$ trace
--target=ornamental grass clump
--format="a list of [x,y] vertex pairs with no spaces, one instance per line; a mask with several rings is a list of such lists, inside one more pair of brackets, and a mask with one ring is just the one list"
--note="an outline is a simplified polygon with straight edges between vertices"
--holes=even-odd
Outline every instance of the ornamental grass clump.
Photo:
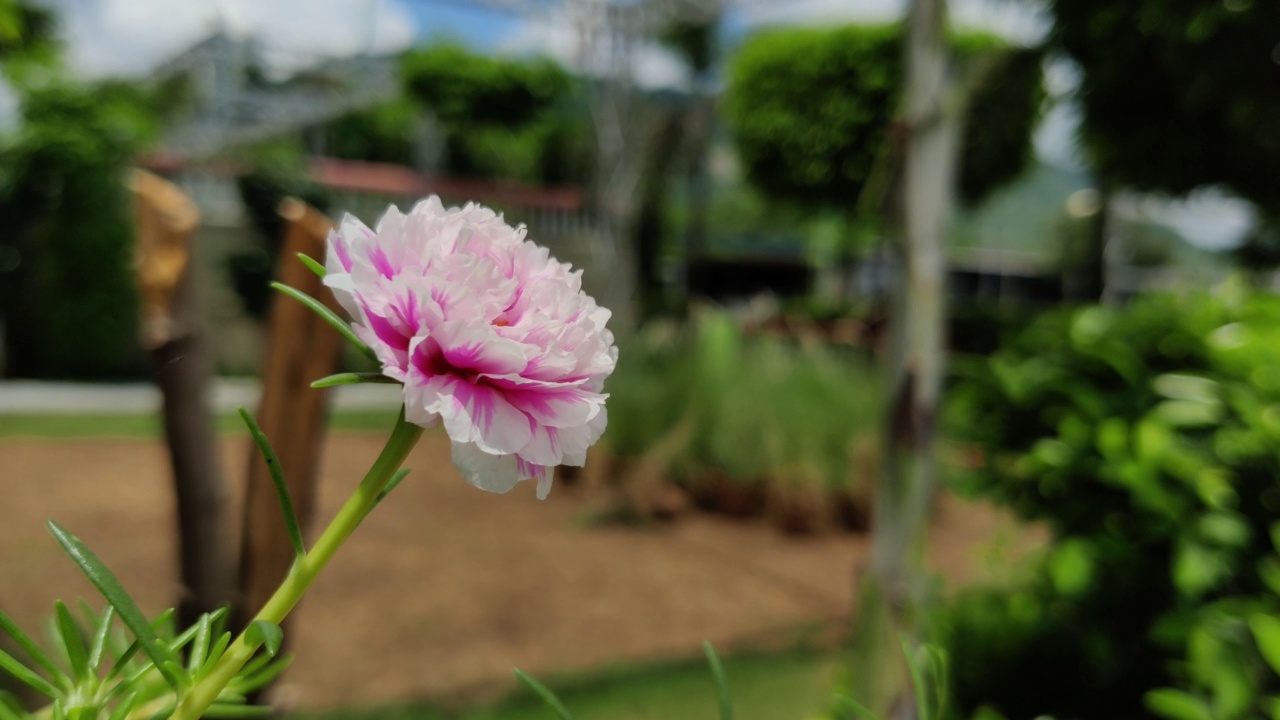
[[723,312],[704,311],[683,331],[659,325],[642,334],[628,353],[627,361],[610,384],[615,420],[604,437],[607,447],[626,464],[658,459],[667,478],[698,494],[706,491],[713,477],[755,490],[838,492],[855,491],[861,480],[857,473],[866,465],[855,456],[873,440],[881,402],[875,373],[868,363],[828,347],[799,345],[771,337],[745,336],[732,316]]

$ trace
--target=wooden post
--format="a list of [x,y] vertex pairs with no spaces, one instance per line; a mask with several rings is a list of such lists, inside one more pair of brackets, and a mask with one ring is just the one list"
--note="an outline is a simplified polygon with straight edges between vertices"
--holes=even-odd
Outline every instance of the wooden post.
[[142,343],[150,352],[163,401],[163,418],[177,501],[180,554],[180,575],[183,588],[178,617],[183,627],[195,622],[200,614],[231,602],[235,588],[227,510],[228,496],[222,473],[216,434],[207,400],[207,387],[211,364],[196,301],[192,271],[190,240],[199,221],[199,210],[181,190],[159,177],[138,169],[131,179],[137,223],[135,263],[142,304]]
[[[269,314],[265,357],[262,369],[262,394],[256,419],[276,450],[304,533],[313,515],[321,451],[325,429],[327,391],[312,389],[309,383],[336,371],[342,337],[316,314],[291,298],[278,294],[273,298]],[[237,618],[243,625],[261,608],[288,572],[294,554],[269,472],[255,446],[251,449],[246,493]],[[287,224],[276,272],[277,280],[321,300],[336,312],[342,312],[328,288],[296,258],[299,252],[322,260],[331,223],[323,214],[300,200],[286,199],[279,209]]]

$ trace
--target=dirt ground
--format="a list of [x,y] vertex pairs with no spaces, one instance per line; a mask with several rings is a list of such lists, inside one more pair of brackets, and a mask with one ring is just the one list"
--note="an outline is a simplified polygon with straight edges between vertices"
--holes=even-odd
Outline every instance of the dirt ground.
[[[501,497],[466,486],[450,465],[446,438],[429,432],[406,464],[414,472],[360,529],[301,605],[291,640],[299,658],[281,688],[281,701],[305,708],[380,703],[506,686],[513,666],[546,676],[581,671],[612,662],[693,656],[704,638],[725,650],[842,622],[852,606],[854,569],[867,550],[865,537],[845,535],[797,539],[784,537],[764,524],[695,516],[657,530],[583,524],[593,502],[584,491],[557,489],[545,503],[535,500],[531,483]],[[131,589],[149,614],[173,604],[177,592],[172,501],[163,444],[154,440],[4,440],[0,443],[0,605],[27,628],[38,628],[55,598],[96,597],[44,528],[44,519],[54,518],[86,541]],[[989,508],[943,499],[933,531],[930,563],[952,583],[990,572],[993,541],[1026,542],[1008,520]],[[355,433],[331,436],[325,456],[318,518],[330,517],[380,450],[382,436]],[[225,438],[224,455],[231,476],[241,476],[250,454],[246,438]]]

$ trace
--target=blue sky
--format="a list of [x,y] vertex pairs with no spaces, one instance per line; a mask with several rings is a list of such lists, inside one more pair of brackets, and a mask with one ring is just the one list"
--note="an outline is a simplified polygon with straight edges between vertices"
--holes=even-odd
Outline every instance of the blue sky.
[[[498,47],[516,35],[528,23],[516,11],[494,8],[476,0],[368,0],[372,2],[393,3],[411,16],[415,22],[417,39],[422,40],[443,37],[460,40],[481,49]],[[726,35],[739,36],[756,24],[799,22],[823,23],[834,20],[851,20],[893,21],[902,16],[904,0],[778,0],[774,3],[754,2],[745,8],[731,4],[727,9],[723,29]],[[1040,34],[1042,28],[1033,17],[1036,13],[1023,7],[996,0],[956,0],[952,17],[961,24],[983,26],[1010,35],[1026,38]]]
[[[421,43],[441,39],[459,41],[478,49],[494,49],[510,42],[527,23],[520,13],[474,3],[469,0],[394,0],[414,19],[416,39]],[[730,10],[722,26],[725,35],[736,36],[748,31],[749,26],[742,13]]]
[[478,7],[469,3],[444,0],[400,0],[400,4],[412,17],[415,24],[416,36],[420,41],[429,41],[441,38],[460,41],[479,49],[489,49],[498,46],[512,38],[521,27],[521,18],[513,12],[487,7]]

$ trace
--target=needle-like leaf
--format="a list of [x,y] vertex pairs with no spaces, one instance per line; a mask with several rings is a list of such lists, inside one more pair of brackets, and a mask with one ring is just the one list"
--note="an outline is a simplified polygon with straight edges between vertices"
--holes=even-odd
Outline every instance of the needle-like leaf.
[[109,716],[108,720],[124,720],[132,710],[137,700],[137,694],[131,693],[125,696]]
[[719,703],[720,720],[732,720],[733,712],[726,674],[720,659],[710,642],[704,640],[703,645],[704,653],[709,663]]
[[870,709],[846,696],[837,694],[834,702],[836,717],[845,720],[850,720],[855,717],[864,720],[878,720],[877,716]]
[[193,673],[203,665],[209,648],[211,628],[212,623],[210,614],[204,612],[197,623],[196,631],[192,645],[188,655],[188,672]]
[[275,487],[288,534],[296,556],[300,558],[306,554],[305,544],[294,506],[279,459],[266,436],[246,408],[240,407],[239,413],[248,428],[253,439],[266,463],[272,483]]
[[396,384],[400,382],[381,373],[367,372],[356,373],[350,372],[330,375],[312,382],[310,387],[317,389],[353,384],[371,383],[378,384]]
[[89,665],[88,660],[88,653],[80,627],[64,603],[60,600],[55,602],[55,613],[59,637],[64,647],[74,676],[79,682],[87,678]]
[[379,502],[392,492],[404,479],[411,471],[409,468],[401,468],[395,472],[387,484],[379,494],[377,499]]
[[56,688],[33,671],[3,651],[0,651],[0,670],[6,671],[17,680],[27,685],[38,692],[52,698],[58,697],[59,692]]
[[63,673],[29,636],[24,633],[8,616],[0,611],[0,630],[9,635],[31,658],[37,664],[46,671],[55,682],[61,683],[65,678]]
[[20,705],[12,694],[4,691],[0,691],[0,720],[23,720],[27,715]]
[[234,683],[234,693],[247,694],[266,686],[276,679],[292,663],[293,655],[286,655],[273,659],[265,654],[260,657],[268,662],[264,665],[260,665],[252,674],[246,669]]
[[327,270],[323,264],[304,253],[297,253],[298,259],[309,269],[315,274],[322,279],[327,275]]
[[176,689],[181,685],[179,677],[172,669],[177,664],[174,657],[161,644],[142,612],[117,579],[95,554],[86,547],[83,542],[56,523],[49,521],[47,526],[63,548],[90,581],[116,610],[124,624],[132,631],[142,651],[154,662],[167,682]]
[[551,708],[555,711],[561,720],[573,720],[572,716],[566,707],[552,691],[544,685],[519,669],[515,669],[514,674],[519,681],[534,692]]
[[343,336],[347,341],[371,359],[378,360],[376,353],[359,339],[346,322],[321,302],[310,296],[296,289],[278,282],[272,282],[271,287],[291,297],[300,302],[316,313]]
[[193,680],[198,681],[210,672],[226,650],[232,638],[231,632],[223,632],[219,637],[210,650],[204,663],[193,675]]

